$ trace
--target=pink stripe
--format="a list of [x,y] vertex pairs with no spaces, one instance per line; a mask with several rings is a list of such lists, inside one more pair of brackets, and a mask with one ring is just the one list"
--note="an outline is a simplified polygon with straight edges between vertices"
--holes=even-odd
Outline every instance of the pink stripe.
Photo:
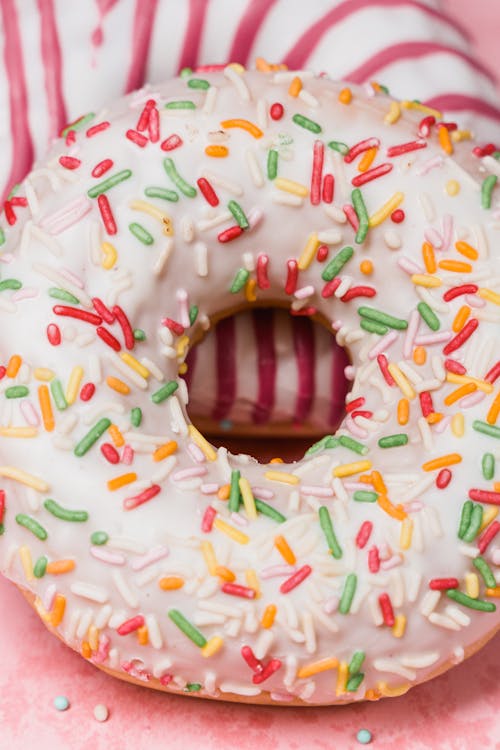
[[207,7],[207,0],[189,0],[189,9],[188,24],[184,39],[182,50],[179,62],[179,70],[188,67],[196,68],[198,64],[199,49],[204,25]]
[[158,0],[137,0],[133,25],[132,52],[132,57],[129,69],[125,91],[128,93],[139,88],[143,85],[145,79],[149,48],[155,16],[157,8]]
[[440,110],[455,111],[470,111],[476,114],[500,121],[500,108],[482,99],[472,96],[453,93],[449,93],[436,96],[424,102],[429,106]]
[[248,0],[247,8],[241,19],[235,34],[229,54],[229,62],[237,62],[246,65],[253,45],[256,37],[267,15],[277,0]]
[[236,342],[235,317],[231,316],[218,322],[215,328],[217,387],[216,402],[212,414],[213,420],[222,420],[228,417],[235,399],[237,378],[236,371]]
[[13,0],[1,0],[0,5],[2,14],[4,35],[4,62],[9,85],[9,100],[10,118],[13,148],[11,167],[7,182],[0,199],[2,203],[9,192],[15,184],[23,179],[30,169],[33,159],[33,146],[28,123],[27,93],[26,88],[21,41],[18,24],[17,12]]
[[329,425],[335,430],[338,426],[345,414],[345,397],[347,393],[349,384],[345,377],[344,373],[345,367],[350,364],[346,351],[338,345],[334,336],[332,336],[332,348],[331,355],[332,359],[331,366],[331,381],[330,400]]
[[303,317],[297,317],[292,323],[293,342],[296,359],[298,378],[298,384],[294,418],[299,423],[304,422],[309,414],[315,395],[315,343],[313,323],[309,318]]
[[275,397],[276,373],[276,355],[274,343],[274,314],[272,309],[254,309],[253,314],[253,323],[257,354],[258,377],[259,381],[257,401],[253,411],[253,421],[257,424],[262,424],[268,422],[274,405]]
[[328,12],[307,30],[299,39],[285,57],[283,61],[290,69],[298,69],[303,68],[307,60],[323,37],[330,29],[356,12],[365,9],[371,9],[375,7],[386,7],[390,8],[408,6],[418,9],[428,16],[438,19],[453,28],[467,40],[471,37],[462,27],[446,14],[428,6],[424,3],[416,0],[366,0],[346,0]]
[[57,136],[67,121],[66,111],[62,91],[62,64],[61,53],[55,16],[53,0],[37,0],[41,23],[41,52],[44,68],[45,87],[47,99],[48,112],[50,120],[49,131],[49,138]]
[[402,60],[419,58],[434,54],[445,53],[463,60],[472,68],[484,75],[494,82],[495,78],[491,72],[477,60],[461,50],[435,42],[404,42],[386,48],[375,54],[356,69],[345,75],[346,79],[356,83],[361,83],[368,80],[386,66]]

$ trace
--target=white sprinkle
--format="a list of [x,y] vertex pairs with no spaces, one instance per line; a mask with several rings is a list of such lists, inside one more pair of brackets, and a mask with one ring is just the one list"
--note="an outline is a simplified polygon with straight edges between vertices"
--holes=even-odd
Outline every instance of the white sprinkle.
[[271,201],[276,204],[287,206],[295,207],[299,207],[303,205],[303,198],[297,195],[280,191],[271,193]]
[[373,660],[373,667],[379,671],[398,675],[403,677],[413,682],[416,678],[416,673],[412,670],[405,667],[395,658],[381,658]]
[[112,608],[110,604],[106,604],[98,611],[94,619],[94,625],[98,630],[103,629],[107,625],[110,618],[112,614]]
[[108,601],[109,597],[108,592],[102,587],[83,582],[74,582],[69,586],[72,593],[83,598],[103,604]]
[[249,685],[228,681],[224,681],[219,684],[219,688],[221,692],[226,693],[232,693],[243,696],[250,697],[260,695],[261,690],[258,686],[253,687]]
[[[208,181],[217,186],[236,196],[242,196],[244,191],[242,186],[238,183],[233,182],[229,180],[223,175],[219,175],[209,170],[202,170],[202,176],[205,177]],[[229,219],[233,216],[229,211]],[[200,221],[197,227],[201,229],[200,225]]]
[[162,648],[163,641],[159,625],[156,616],[153,614],[148,614],[145,618],[145,622],[148,630],[148,634],[149,640],[151,644],[154,648],[158,650]]
[[439,652],[423,652],[416,654],[400,654],[399,661],[404,667],[420,669],[432,666],[439,658]]
[[445,629],[454,631],[458,631],[461,629],[459,624],[454,620],[447,616],[432,612],[429,616],[429,621],[433,624]]
[[63,251],[59,243],[52,237],[41,229],[35,224],[30,223],[30,228],[31,236],[36,239],[42,244],[56,257],[62,257]]
[[229,65],[224,68],[224,75],[235,87],[240,97],[244,102],[248,102],[252,100],[251,93],[242,75],[230,65]]
[[40,263],[33,263],[32,267],[35,272],[42,275],[62,288],[71,293],[78,298],[83,306],[89,309],[93,307],[91,298],[80,288],[74,284],[53,268]]
[[393,229],[385,230],[383,237],[385,243],[390,250],[397,250],[401,248],[402,244],[401,236],[397,231]]
[[267,106],[265,100],[259,98],[257,102],[256,110],[257,116],[257,123],[260,129],[264,131],[268,128],[268,121]]
[[218,93],[218,89],[214,86],[210,86],[207,90],[205,100],[202,109],[203,114],[212,114],[213,110],[214,110]]
[[167,265],[169,259],[174,247],[174,242],[173,238],[166,238],[165,245],[159,253],[153,265],[152,271],[155,276],[160,276],[165,269]]
[[437,606],[439,602],[441,597],[441,591],[428,590],[424,595],[422,601],[420,605],[420,613],[424,616],[428,618]]
[[114,570],[111,577],[118,591],[129,607],[134,608],[139,606],[138,600],[122,573],[118,570]]
[[315,108],[319,106],[319,101],[315,96],[305,89],[301,89],[299,93],[298,98],[302,100],[306,105],[312,108]]
[[459,625],[463,627],[467,626],[471,623],[471,619],[465,612],[454,605],[450,605],[446,606],[445,609],[446,614]]
[[318,232],[318,241],[325,244],[331,245],[335,245],[341,243],[343,235],[339,229],[333,228],[334,229],[329,229]]
[[89,608],[83,613],[79,621],[78,626],[76,630],[76,638],[82,639],[86,636],[89,629],[92,623],[93,611]]
[[254,151],[251,149],[247,149],[245,152],[245,156],[250,175],[255,186],[255,187],[260,188],[265,184],[263,173]]
[[347,218],[342,209],[335,205],[329,205],[325,204],[323,207],[324,212],[332,219],[336,222],[340,224],[344,224],[347,222]]
[[230,211],[226,210],[219,214],[213,215],[206,219],[197,222],[197,227],[199,231],[204,231],[209,230],[218,226],[232,219],[232,215]]

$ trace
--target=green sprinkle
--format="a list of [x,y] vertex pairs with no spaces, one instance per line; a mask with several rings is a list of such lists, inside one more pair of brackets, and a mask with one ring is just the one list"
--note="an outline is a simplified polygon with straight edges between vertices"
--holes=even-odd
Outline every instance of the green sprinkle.
[[482,505],[478,504],[475,504],[472,510],[469,526],[465,532],[463,538],[464,541],[470,543],[475,539],[480,530],[484,513]]
[[243,289],[249,277],[249,271],[241,267],[237,272],[235,277],[230,288],[230,292],[234,294],[237,293]]
[[421,316],[424,321],[432,331],[437,331],[440,327],[440,322],[438,318],[432,309],[426,302],[421,302],[416,306]]
[[306,451],[305,456],[310,455],[324,449],[332,449],[337,447],[340,443],[339,439],[331,435],[326,435],[320,440],[315,443]]
[[498,150],[492,153],[492,157],[497,160],[500,160],[500,150]]
[[322,274],[322,279],[325,281],[330,281],[334,279],[345,265],[352,257],[354,253],[354,248],[347,246],[340,250],[330,262],[326,266]]
[[169,617],[185,635],[199,647],[201,648],[206,645],[207,641],[201,632],[192,624],[176,609],[172,609],[167,612]]
[[57,503],[52,499],[48,498],[44,503],[44,507],[53,515],[61,520],[72,522],[86,522],[88,519],[88,514],[86,511],[72,510],[64,508]]
[[8,399],[13,399],[25,397],[29,394],[29,388],[23,385],[14,386],[10,387],[5,390],[5,397]]
[[339,612],[342,614],[348,614],[356,591],[357,583],[357,578],[356,574],[352,573],[347,576],[345,581],[344,588],[339,605]]
[[154,198],[158,198],[172,202],[176,202],[179,200],[179,196],[176,191],[163,188],[159,187],[152,186],[146,188],[144,192],[147,197]]
[[49,296],[72,304],[79,304],[80,300],[77,297],[63,289],[55,288],[50,288],[48,291]]
[[154,239],[152,235],[141,225],[135,222],[129,223],[129,229],[132,234],[140,241],[145,245],[151,245],[154,243]]
[[228,204],[228,208],[232,214],[235,220],[242,229],[246,229],[250,226],[247,218],[241,206],[235,200],[230,200]]
[[168,157],[164,159],[163,164],[168,177],[181,192],[188,197],[193,198],[197,196],[197,190],[183,179],[178,173],[172,159]]
[[90,112],[78,119],[76,122],[68,124],[61,132],[61,137],[65,138],[70,131],[78,131],[94,119],[96,113]]
[[210,84],[208,80],[202,79],[193,78],[188,81],[188,87],[194,89],[203,90],[207,90],[210,88]]
[[109,177],[105,180],[95,185],[86,192],[90,198],[95,198],[104,193],[115,186],[128,179],[132,176],[132,171],[127,169],[119,172]]
[[295,114],[292,118],[293,122],[298,125],[316,134],[322,133],[322,129],[319,124],[300,114]]
[[50,389],[55,403],[58,410],[63,411],[68,407],[68,404],[64,394],[63,388],[60,379],[55,379],[50,382]]
[[189,309],[189,313],[188,314],[190,322],[190,326],[194,324],[197,318],[199,311],[199,307],[196,305],[191,305]]
[[[22,282],[16,279],[6,279],[0,282],[0,291],[11,290],[19,290],[22,286]],[[0,244],[2,244],[1,242],[0,240]]]
[[328,508],[322,505],[319,509],[319,516],[320,524],[327,541],[328,546],[332,554],[335,559],[340,559],[343,553],[335,534],[330,514]]
[[364,673],[359,672],[349,677],[349,678],[346,684],[346,690],[349,692],[356,692],[364,678]]
[[192,110],[196,109],[195,103],[191,100],[178,100],[176,101],[172,101],[165,104],[165,109],[172,110]]
[[338,440],[341,446],[351,450],[356,453],[360,455],[366,455],[369,451],[368,447],[355,440],[349,436],[341,435]]
[[378,498],[378,494],[376,492],[360,490],[356,490],[353,495],[353,500],[357,502],[370,502],[368,503],[376,502]]
[[484,209],[490,209],[492,201],[492,194],[499,178],[495,175],[490,175],[483,180],[481,188],[481,204]]
[[351,193],[351,197],[354,209],[358,217],[359,223],[359,227],[355,237],[355,242],[358,244],[362,244],[366,238],[369,228],[369,218],[362,194],[359,188],[355,188]]
[[484,558],[480,556],[473,559],[473,564],[479,572],[483,579],[486,586],[490,588],[495,588],[497,585],[495,577],[490,567]]
[[396,318],[390,315],[367,306],[360,306],[357,311],[360,316],[397,330],[406,330],[408,326],[408,322],[402,319]]
[[387,333],[389,329],[387,326],[381,324],[374,321],[362,319],[360,322],[360,327],[365,330],[371,333],[375,333],[379,335],[383,335]]
[[172,395],[178,388],[178,383],[174,380],[170,380],[157,391],[151,395],[151,400],[156,404],[160,404]]
[[447,596],[456,602],[474,610],[486,612],[492,612],[496,611],[496,607],[494,603],[472,598],[457,589],[450,589],[445,592]]
[[131,424],[136,428],[140,426],[142,421],[142,412],[140,408],[138,407],[134,407],[131,411],[130,418]]
[[188,78],[193,74],[193,69],[187,66],[180,71],[179,76],[179,77],[183,79]]
[[134,329],[133,332],[133,336],[135,341],[141,341],[141,342],[146,340],[146,334],[144,330],[142,329]]
[[1,523],[0,526],[0,536],[4,534],[5,528],[3,523]]
[[36,578],[40,579],[45,575],[48,562],[48,558],[43,555],[37,559],[33,568],[33,573]]
[[106,532],[102,531],[93,532],[90,538],[92,544],[99,546],[106,544],[109,538],[109,536]]
[[365,657],[365,652],[361,651],[356,651],[353,656],[349,665],[348,670],[350,675],[354,675],[359,672],[363,664]]
[[107,418],[101,418],[96,424],[82,439],[75,447],[74,452],[77,457],[83,457],[88,451],[97,441],[111,425],[111,421]]
[[500,440],[500,427],[495,426],[479,420],[475,420],[472,425],[473,429],[481,433]]
[[34,519],[24,514],[18,514],[15,518],[16,522],[20,525],[32,532],[38,539],[43,540],[47,539],[48,534],[46,530]]
[[494,476],[495,468],[495,459],[492,453],[484,453],[482,460],[482,467],[483,477],[487,480],[492,480]]
[[4,230],[0,227],[0,246],[4,244],[5,242],[5,234]]
[[327,144],[329,148],[338,152],[342,155],[346,155],[349,151],[349,149],[348,145],[342,142],[336,141],[331,141]]
[[231,512],[238,512],[239,510],[241,499],[241,493],[239,485],[240,474],[240,470],[232,470],[231,474],[229,499],[228,508]]
[[187,683],[184,689],[185,692],[198,692],[202,689],[202,685],[199,683]]
[[466,532],[469,527],[471,519],[473,509],[474,505],[471,500],[466,500],[462,507],[461,517],[459,525],[458,536],[461,539],[463,539]]
[[15,183],[17,184],[14,184],[7,197],[8,201],[18,193],[21,186],[20,183]]
[[278,152],[274,149],[270,149],[268,153],[267,164],[267,175],[269,180],[273,180],[276,179],[278,172]]
[[378,442],[379,447],[384,448],[390,448],[403,446],[408,443],[408,435],[404,433],[400,433],[384,437],[379,439]]
[[255,497],[254,499],[256,508],[259,513],[266,516],[279,523],[284,523],[287,519],[281,513],[274,508],[263,501]]

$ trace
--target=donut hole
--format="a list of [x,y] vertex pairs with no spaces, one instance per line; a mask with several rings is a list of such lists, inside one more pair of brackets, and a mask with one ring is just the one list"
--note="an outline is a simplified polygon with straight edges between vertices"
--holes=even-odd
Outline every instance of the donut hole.
[[345,415],[345,399],[350,387],[344,371],[350,362],[346,351],[338,345],[331,330],[321,323],[306,316],[293,316],[285,309],[273,307],[253,307],[222,317],[199,342],[192,346],[187,355],[185,377],[189,391],[188,415],[195,426],[216,446],[224,445],[233,453],[248,453],[264,463],[278,457],[287,462],[300,459],[311,444],[326,434],[335,432]]

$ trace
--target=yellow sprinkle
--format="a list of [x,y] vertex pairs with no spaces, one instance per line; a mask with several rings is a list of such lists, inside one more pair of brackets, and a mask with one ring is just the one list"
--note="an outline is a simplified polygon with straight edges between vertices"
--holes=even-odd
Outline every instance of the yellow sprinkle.
[[458,129],[451,132],[451,137],[454,142],[459,142],[465,140],[471,140],[473,136],[471,130],[462,129]]
[[121,352],[120,357],[124,363],[141,376],[146,380],[150,374],[149,370],[137,360],[134,356],[127,352]]
[[294,474],[272,470],[264,472],[264,477],[270,481],[274,481],[283,483],[287,484],[296,485],[300,483],[300,478]]
[[338,101],[343,104],[347,105],[351,103],[352,99],[352,93],[351,89],[346,87],[341,90],[338,97]]
[[235,541],[240,544],[247,544],[249,541],[249,537],[245,534],[219,518],[216,518],[214,521],[213,526],[221,532],[225,534],[231,538]]
[[455,248],[459,253],[472,260],[477,260],[479,256],[477,249],[476,249],[466,242],[462,241],[457,241],[455,244]]
[[489,289],[485,288],[479,288],[477,293],[479,297],[486,300],[492,302],[493,304],[500,305],[500,294],[496,293]]
[[281,535],[277,535],[274,540],[274,544],[276,548],[279,552],[285,561],[290,565],[295,565],[296,561],[296,557],[285,538]]
[[34,608],[38,615],[44,622],[49,623],[50,621],[50,613],[47,612],[43,606],[41,599],[37,595],[33,603]]
[[370,470],[372,466],[371,461],[367,460],[363,461],[360,461],[344,464],[338,466],[333,469],[333,476],[341,478],[351,476],[355,474]]
[[398,424],[403,425],[407,425],[409,418],[409,403],[408,399],[404,398],[399,400],[397,410],[397,414]]
[[200,449],[209,461],[215,461],[217,458],[217,451],[204,437],[197,429],[194,425],[190,424],[188,427],[188,432],[191,439]]
[[182,588],[184,585],[184,578],[177,576],[165,576],[160,579],[158,583],[160,589],[165,591],[172,590],[176,590]]
[[442,286],[442,280],[439,278],[431,275],[425,274],[415,274],[411,276],[411,281],[417,286],[422,286],[428,288],[436,288]]
[[130,207],[131,209],[143,212],[151,216],[157,220],[162,224],[164,234],[167,236],[172,236],[173,234],[172,222],[170,218],[154,205],[142,200],[135,200],[130,203]]
[[6,377],[13,378],[17,375],[22,363],[22,358],[18,355],[13,355],[9,360],[6,370]]
[[115,247],[111,243],[107,242],[103,242],[101,245],[101,249],[103,254],[103,257],[101,261],[101,266],[106,270],[112,269],[116,262],[118,255]]
[[278,189],[282,191],[296,195],[300,197],[307,197],[309,193],[308,187],[300,183],[284,178],[276,178],[274,181],[274,186]]
[[257,281],[253,278],[249,278],[245,286],[245,297],[248,302],[255,302],[257,298],[256,295]]
[[400,192],[396,192],[384,205],[369,218],[369,226],[374,227],[379,225],[388,218],[391,214],[401,203],[404,199],[404,193]]
[[401,505],[395,506],[389,499],[385,494],[379,494],[377,500],[378,505],[389,515],[394,518],[398,520],[402,521],[408,516],[404,510]]
[[451,197],[455,197],[460,191],[460,183],[456,180],[448,180],[445,186],[446,193]]
[[270,628],[274,623],[275,618],[277,611],[277,607],[273,604],[269,604],[265,609],[262,616],[261,622],[261,626],[266,629]]
[[425,364],[427,358],[427,354],[426,349],[422,346],[416,346],[413,352],[413,359],[416,365],[421,365]]
[[93,651],[97,651],[99,643],[99,631],[93,623],[89,628],[88,633],[88,640],[90,647]]
[[75,366],[72,370],[69,378],[65,396],[66,400],[69,405],[73,404],[77,398],[81,382],[84,374],[84,369],[80,366]]
[[288,94],[293,97],[297,97],[302,89],[303,87],[302,81],[299,76],[295,76],[291,82],[288,90]]
[[454,260],[450,259],[444,259],[439,262],[438,266],[442,269],[453,272],[462,273],[470,273],[472,270],[472,265],[468,263]]
[[394,624],[392,628],[392,632],[395,638],[399,638],[403,637],[406,628],[406,624],[407,620],[405,615],[401,614],[396,615]]
[[178,358],[183,358],[184,356],[190,340],[188,336],[184,334],[179,339],[176,346],[176,353]]
[[469,572],[465,574],[465,586],[467,595],[473,598],[478,598],[479,594],[479,580],[477,575],[473,572]]
[[160,446],[154,451],[153,455],[153,459],[156,463],[163,460],[177,451],[178,447],[177,442],[172,440]]
[[109,434],[111,439],[116,447],[121,447],[125,444],[125,440],[120,430],[116,425],[112,424],[108,429]]
[[134,472],[129,472],[118,476],[112,479],[108,480],[107,486],[110,491],[114,491],[119,489],[122,487],[132,483],[137,480],[137,474]]
[[410,689],[411,685],[410,683],[404,683],[401,685],[392,687],[385,682],[377,682],[377,688],[382,695],[388,697],[395,697],[400,696],[406,693]]
[[258,139],[263,136],[263,131],[250,121],[244,119],[240,119],[232,119],[221,121],[221,126],[223,129],[234,128],[238,128],[242,129],[246,131],[255,138]]
[[447,128],[443,126],[438,128],[438,140],[440,145],[443,150],[447,155],[451,155],[454,151],[453,144],[450,137],[450,134]]
[[188,369],[188,366],[186,362],[183,362],[179,365],[178,370],[179,375],[182,375],[186,373]]
[[28,546],[21,546],[19,549],[19,553],[24,574],[26,580],[30,581],[34,580],[32,559],[31,552]]
[[38,389],[38,396],[42,418],[45,430],[49,432],[54,431],[55,424],[51,401],[49,388],[45,385],[40,385]]
[[212,144],[205,147],[205,154],[210,157],[217,158],[224,158],[228,156],[230,150],[226,146],[217,144]]
[[384,122],[387,124],[394,124],[400,119],[401,115],[401,109],[399,103],[393,100],[390,105],[389,111],[387,113],[384,118]]
[[298,268],[301,270],[306,270],[309,266],[314,258],[317,250],[320,244],[316,233],[312,233],[309,237],[307,241],[306,245],[298,261]]
[[49,490],[49,484],[43,480],[19,469],[12,466],[0,466],[0,476],[6,477],[32,488],[40,492],[45,492]]
[[400,369],[395,363],[388,363],[388,369],[394,380],[402,392],[404,396],[410,400],[414,399],[416,395],[415,392],[407,378]]
[[431,460],[426,462],[422,466],[422,470],[427,471],[425,472],[433,471],[453,465],[461,463],[462,459],[461,455],[456,453],[452,453]]
[[0,427],[0,436],[4,437],[17,438],[32,438],[38,436],[38,431],[36,427],[22,426],[17,427],[13,426],[11,427]]
[[477,386],[473,383],[468,383],[461,386],[453,391],[444,398],[444,404],[448,406],[452,405],[458,401],[462,398],[472,393],[477,390]]
[[337,680],[336,685],[336,696],[339,696],[345,693],[346,689],[346,685],[348,677],[348,662],[341,662],[338,666]]
[[49,622],[53,627],[57,627],[63,620],[66,606],[66,598],[61,594],[57,594],[55,598],[53,607],[51,612]]
[[479,530],[480,533],[483,529],[487,527],[497,516],[499,512],[499,507],[491,505],[485,505],[481,524]]
[[60,575],[65,574],[71,572],[75,569],[76,565],[75,561],[71,559],[62,559],[60,560],[56,560],[48,563],[46,569],[46,573],[53,575]]
[[374,147],[367,150],[364,153],[358,164],[358,172],[366,172],[369,168],[373,162],[378,152],[378,148]]
[[55,376],[54,372],[48,368],[35,368],[33,372],[34,378],[40,381],[47,382],[52,380]]
[[339,665],[338,658],[330,657],[305,665],[298,670],[297,675],[298,680],[310,677],[321,672],[336,669]]
[[465,430],[465,423],[464,416],[462,413],[458,413],[453,416],[451,423],[451,427],[453,434],[457,437],[463,437]]
[[252,589],[256,592],[256,598],[260,598],[261,594],[260,586],[258,578],[255,570],[251,569],[247,569],[245,572],[245,576],[246,582],[248,587]]
[[467,305],[463,305],[458,311],[452,323],[452,329],[456,334],[462,329],[466,322],[471,312],[471,308]]
[[442,120],[443,114],[439,110],[432,108],[415,101],[408,100],[404,100],[400,102],[401,107],[405,109],[412,109],[423,112],[427,114],[432,115],[438,120]]
[[249,482],[246,478],[242,477],[239,480],[239,488],[242,496],[243,502],[247,516],[250,520],[254,520],[257,518],[257,514],[254,497]]
[[217,562],[213,546],[210,541],[203,541],[201,544],[201,550],[208,570],[210,575],[215,576],[217,575]]
[[205,645],[200,649],[201,653],[205,658],[209,658],[219,652],[223,645],[224,641],[222,637],[218,636],[214,636],[209,639]]
[[471,376],[461,375],[447,371],[446,378],[447,381],[455,384],[472,383],[476,385],[478,389],[486,393],[491,393],[495,387],[491,383],[475,378]]
[[231,68],[240,75],[242,75],[245,71],[245,67],[240,63],[234,62],[230,62],[227,67]]
[[149,639],[148,629],[146,625],[142,625],[144,626],[139,627],[137,631],[137,638],[139,645],[145,646],[148,645]]
[[110,375],[106,377],[106,382],[109,387],[122,395],[128,395],[131,389],[125,382],[116,377]]
[[413,521],[409,518],[405,518],[401,525],[400,536],[400,540],[399,545],[402,550],[408,550],[411,546],[413,527]]

